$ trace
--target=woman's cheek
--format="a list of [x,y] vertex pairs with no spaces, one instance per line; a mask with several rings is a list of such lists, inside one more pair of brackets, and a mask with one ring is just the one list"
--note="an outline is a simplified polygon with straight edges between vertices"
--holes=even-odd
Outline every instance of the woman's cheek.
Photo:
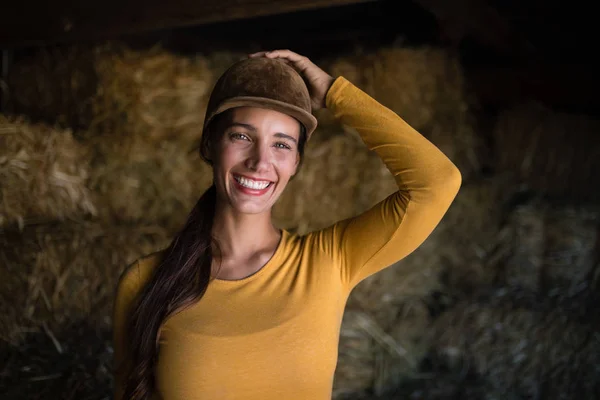
[[292,152],[288,152],[291,154],[280,154],[276,155],[275,159],[277,163],[277,165],[281,172],[282,171],[286,171],[290,176],[293,172],[293,171],[295,163],[295,157],[296,156],[292,155]]
[[234,164],[238,162],[238,160],[245,158],[243,153],[244,153],[242,149],[236,148],[236,146],[232,145],[226,145],[223,149],[222,156],[223,154],[223,160],[225,164]]

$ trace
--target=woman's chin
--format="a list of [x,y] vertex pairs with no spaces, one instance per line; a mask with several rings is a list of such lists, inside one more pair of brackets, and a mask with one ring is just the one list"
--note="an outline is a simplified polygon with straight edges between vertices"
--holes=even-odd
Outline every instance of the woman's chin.
[[268,196],[262,197],[247,196],[239,193],[230,193],[229,202],[230,204],[235,211],[239,213],[250,214],[259,214],[264,213],[270,211],[273,204],[272,197]]
[[237,213],[242,214],[249,214],[256,215],[265,213],[271,210],[271,205],[248,204],[246,201],[241,203],[237,202],[233,204],[233,208]]

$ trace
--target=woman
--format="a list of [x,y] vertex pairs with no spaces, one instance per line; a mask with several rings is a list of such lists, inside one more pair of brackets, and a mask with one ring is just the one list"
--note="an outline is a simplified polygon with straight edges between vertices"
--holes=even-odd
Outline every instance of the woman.
[[[445,214],[461,186],[461,175],[453,163],[436,147],[395,114],[342,77],[334,79],[307,58],[287,50],[256,53],[232,66],[219,80],[211,93],[200,151],[202,157],[213,166],[213,185],[200,197],[185,226],[167,249],[141,258],[126,269],[119,280],[114,309],[114,332],[116,399],[212,400],[217,399],[330,399],[337,356],[340,327],[347,296],[360,281],[408,255],[426,239]],[[378,153],[397,182],[398,190],[361,215],[338,222],[324,229],[300,236],[275,227],[271,221],[271,208],[301,164],[304,145],[317,125],[310,108],[327,107],[342,123],[355,128],[368,148]]]

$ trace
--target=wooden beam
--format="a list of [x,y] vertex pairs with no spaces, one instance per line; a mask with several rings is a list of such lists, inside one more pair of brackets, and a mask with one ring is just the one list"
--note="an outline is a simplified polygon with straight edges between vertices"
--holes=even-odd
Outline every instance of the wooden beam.
[[0,48],[42,45],[83,40],[99,40],[159,30],[286,13],[297,11],[367,2],[375,0],[168,0],[111,0],[97,1],[59,0],[52,1],[34,0],[15,1],[9,6],[3,6],[0,15]]

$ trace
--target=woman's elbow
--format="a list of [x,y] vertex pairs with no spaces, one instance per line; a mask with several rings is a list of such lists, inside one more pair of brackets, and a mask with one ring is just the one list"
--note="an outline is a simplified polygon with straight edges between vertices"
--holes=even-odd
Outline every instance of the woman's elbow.
[[449,164],[444,171],[439,173],[437,179],[437,184],[432,189],[434,196],[440,200],[443,200],[451,203],[458,193],[462,184],[462,175],[460,171],[453,163],[449,163]]
[[449,190],[451,190],[454,194],[455,195],[457,194],[462,184],[462,175],[459,169],[453,164],[449,172],[448,182]]

